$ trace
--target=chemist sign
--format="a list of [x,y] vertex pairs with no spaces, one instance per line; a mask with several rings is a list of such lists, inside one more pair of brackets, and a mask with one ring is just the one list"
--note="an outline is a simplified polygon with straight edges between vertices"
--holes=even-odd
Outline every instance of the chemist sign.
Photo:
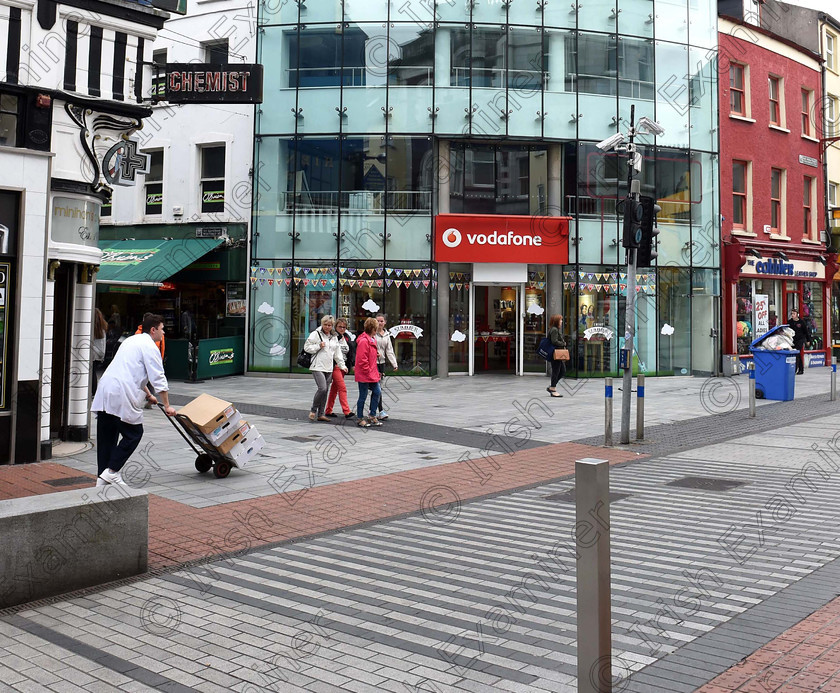
[[165,75],[163,99],[171,103],[263,103],[263,66],[259,64],[229,64],[221,65],[206,63],[166,63],[165,68]]

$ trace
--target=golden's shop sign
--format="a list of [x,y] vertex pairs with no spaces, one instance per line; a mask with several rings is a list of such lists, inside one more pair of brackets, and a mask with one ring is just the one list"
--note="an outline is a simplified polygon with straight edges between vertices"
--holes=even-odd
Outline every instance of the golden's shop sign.
[[212,350],[210,350],[208,360],[209,365],[219,365],[234,364],[235,352],[234,348],[230,347],[228,348],[223,348]]

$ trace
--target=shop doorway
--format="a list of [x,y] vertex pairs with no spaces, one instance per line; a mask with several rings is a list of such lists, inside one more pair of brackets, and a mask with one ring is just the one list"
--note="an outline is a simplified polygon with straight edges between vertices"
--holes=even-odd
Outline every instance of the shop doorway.
[[470,374],[493,373],[505,373],[521,375],[523,371],[522,357],[523,349],[522,299],[524,290],[524,284],[472,284],[471,289],[471,311],[472,319],[470,339]]
[[[72,321],[74,314],[75,280],[76,264],[63,263],[55,270],[52,353],[50,380],[50,435],[52,439],[64,440],[66,436],[67,422],[67,405],[69,397],[70,379]],[[81,374],[72,374],[76,377],[81,377]]]

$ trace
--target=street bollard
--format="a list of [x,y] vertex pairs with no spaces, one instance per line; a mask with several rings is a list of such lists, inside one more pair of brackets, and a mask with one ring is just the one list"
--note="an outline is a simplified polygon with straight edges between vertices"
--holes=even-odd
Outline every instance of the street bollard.
[[612,378],[608,376],[605,380],[605,423],[604,446],[612,446],[613,412],[613,391]]
[[637,405],[636,436],[636,440],[644,440],[644,408],[645,386],[644,387],[645,378],[644,374],[639,374],[637,377]]
[[574,535],[578,554],[576,578],[577,596],[577,693],[612,693],[611,636],[609,469],[609,461],[587,458],[575,462],[576,521]]
[[831,366],[831,382],[830,401],[836,401],[836,383],[837,361],[837,357],[832,357]]
[[747,366],[749,374],[749,418],[755,418],[756,404],[756,395],[755,365],[753,361],[750,361]]

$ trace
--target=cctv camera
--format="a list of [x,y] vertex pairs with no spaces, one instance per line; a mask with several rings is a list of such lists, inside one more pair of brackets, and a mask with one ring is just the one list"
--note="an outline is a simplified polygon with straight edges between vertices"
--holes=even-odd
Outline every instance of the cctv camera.
[[596,147],[602,151],[608,151],[615,148],[625,141],[625,136],[621,133],[616,133],[610,137],[596,144]]
[[661,136],[665,134],[665,129],[658,123],[644,116],[639,119],[637,127],[638,130],[644,130],[656,136]]

